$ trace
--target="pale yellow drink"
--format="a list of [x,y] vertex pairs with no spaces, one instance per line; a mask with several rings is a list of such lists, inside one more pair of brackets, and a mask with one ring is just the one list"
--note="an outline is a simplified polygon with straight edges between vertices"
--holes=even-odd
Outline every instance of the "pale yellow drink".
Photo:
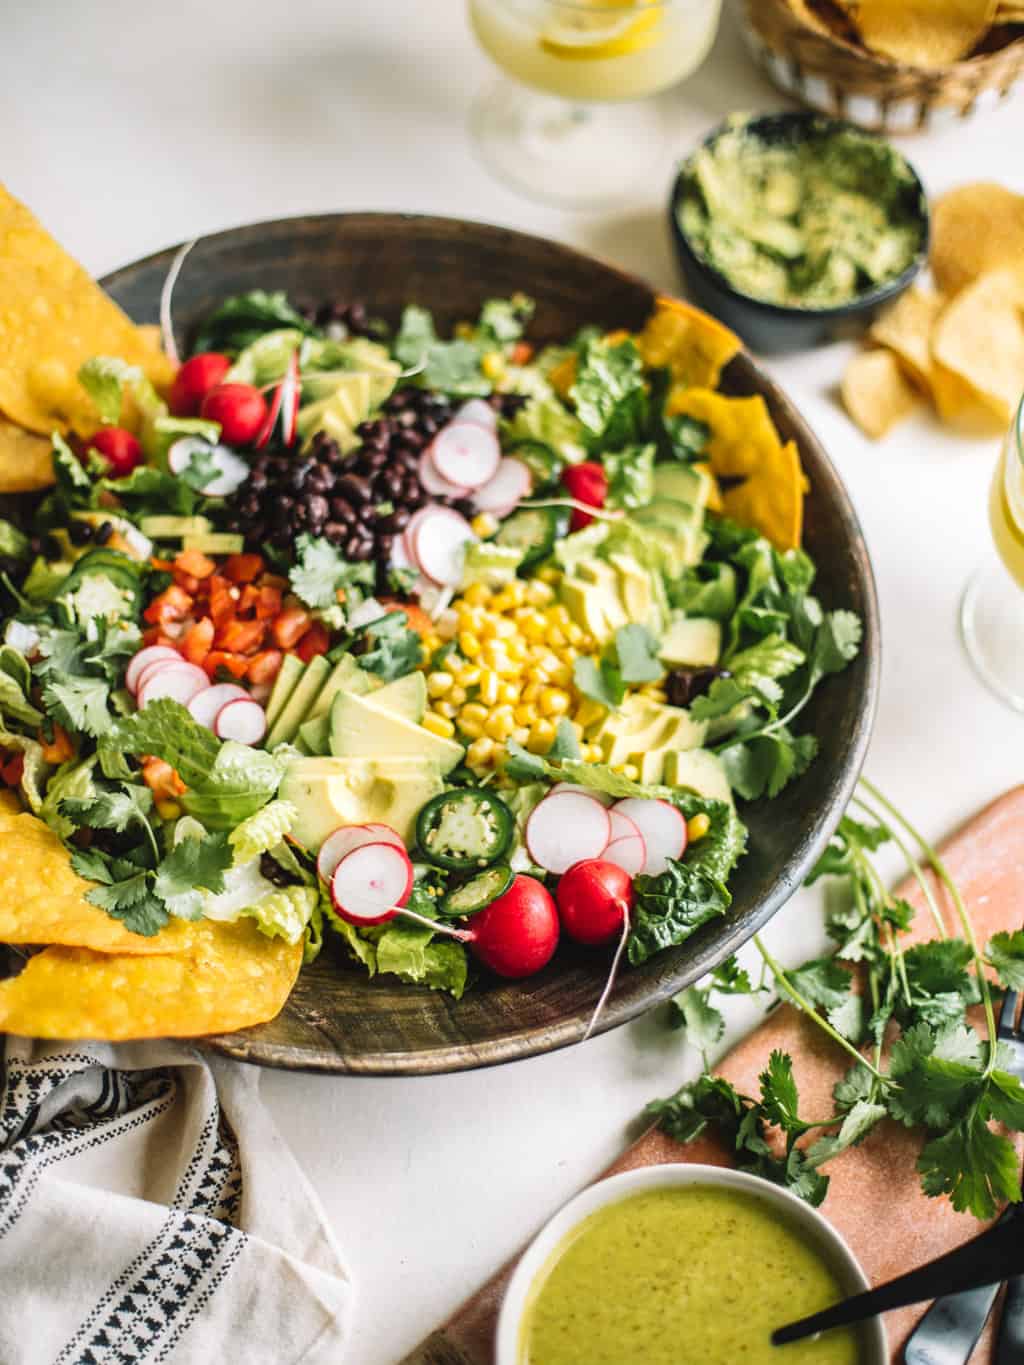
[[991,485],[989,504],[990,521],[996,548],[1004,564],[1020,587],[1024,589],[1024,401],[1005,439],[1002,454]]
[[480,44],[510,76],[531,87],[569,100],[586,101],[632,100],[657,93],[687,76],[703,61],[714,38],[722,0],[544,0],[469,0],[470,19]]

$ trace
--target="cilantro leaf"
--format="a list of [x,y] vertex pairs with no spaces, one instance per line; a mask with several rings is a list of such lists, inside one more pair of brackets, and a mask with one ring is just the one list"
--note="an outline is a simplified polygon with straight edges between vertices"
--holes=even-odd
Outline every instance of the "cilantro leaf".
[[684,1029],[688,1043],[705,1055],[705,1066],[708,1051],[720,1042],[725,1033],[725,1020],[721,1012],[710,1003],[710,990],[692,987],[679,992],[670,1000],[670,1021],[673,1027]]
[[860,1097],[850,1107],[837,1133],[820,1139],[809,1147],[806,1154],[808,1164],[816,1169],[848,1148],[860,1144],[887,1114],[885,1106]]
[[183,837],[160,862],[154,880],[154,892],[172,908],[177,898],[188,896],[199,888],[215,894],[225,890],[224,873],[232,866],[233,852],[226,833],[215,833],[202,838]]
[[132,824],[139,823],[145,824],[153,803],[152,794],[148,788],[141,786],[125,786],[119,791],[98,791],[95,795],[85,798],[65,798],[59,802],[59,813],[78,827],[109,830],[120,833],[126,831]]
[[43,703],[47,713],[70,732],[81,732],[97,738],[107,733],[111,729],[112,721],[107,705],[110,694],[109,685],[101,679],[88,677],[68,677],[61,681],[52,678],[43,688]]
[[720,757],[732,788],[745,800],[755,800],[766,795],[772,799],[793,779],[805,772],[818,751],[818,741],[812,733],[794,737],[785,726],[771,733],[756,735],[748,741],[737,740],[722,750]]
[[362,668],[388,681],[394,680],[415,670],[423,661],[422,638],[409,626],[406,614],[398,609],[370,623],[359,633],[366,634],[371,647],[356,658]]
[[404,310],[393,348],[394,355],[404,366],[417,371],[416,379],[426,387],[457,396],[482,396],[491,392],[492,385],[481,372],[480,365],[484,350],[478,342],[465,339],[442,341],[437,337],[431,313],[415,305],[408,305]]
[[908,1127],[920,1124],[936,1129],[950,1127],[977,1095],[983,1067],[980,1038],[971,1030],[960,1025],[940,1035],[923,1023],[908,1028],[893,1045],[890,1062],[890,1074],[897,1087],[891,1091],[888,1101],[890,1115]]
[[768,1121],[780,1127],[787,1133],[805,1131],[807,1126],[798,1116],[799,1096],[793,1072],[792,1058],[778,1050],[772,1050],[767,1067],[759,1076],[762,1099],[762,1105]]
[[747,970],[740,966],[735,956],[729,956],[712,973],[713,988],[720,993],[732,995],[750,995],[755,993],[755,988]]
[[617,665],[606,657],[596,661],[591,656],[580,656],[573,663],[573,680],[576,687],[583,695],[611,710],[616,710],[626,696],[626,686]]
[[852,974],[832,957],[824,957],[806,963],[798,969],[787,973],[787,978],[796,991],[813,1004],[831,1009],[840,1007],[847,1001],[852,989]]
[[1012,990],[1024,990],[1024,929],[1011,932],[997,933],[988,943],[986,951],[986,959],[997,973],[1002,984]]
[[623,682],[630,685],[656,681],[664,676],[665,670],[658,655],[659,641],[645,625],[633,623],[620,628],[615,633],[614,641],[620,675]]
[[303,533],[297,539],[295,545],[295,562],[289,572],[289,578],[292,589],[300,599],[312,608],[326,608],[336,604],[338,589],[352,586],[372,587],[374,580],[374,569],[371,563],[355,563],[347,561],[329,541]]
[[504,349],[521,338],[525,328],[535,310],[534,301],[522,293],[517,293],[507,299],[491,298],[483,303],[476,329],[477,337],[481,344],[491,348]]
[[109,741],[123,752],[138,755],[148,754],[161,758],[175,768],[182,780],[189,787],[200,785],[208,778],[221,750],[221,744],[206,727],[198,724],[185,707],[166,697],[152,702],[139,712],[116,722]]
[[992,1131],[977,1110],[973,1109],[964,1121],[928,1143],[923,1149],[917,1163],[925,1193],[931,1196],[949,1195],[954,1209],[987,1220],[994,1217],[1001,1203],[1020,1200],[1019,1163],[1013,1143]]
[[123,922],[126,928],[143,936],[152,937],[168,922],[168,911],[151,889],[151,873],[146,870],[138,870],[130,863],[126,864],[121,860],[113,860],[111,869],[118,879],[111,879],[108,884],[95,886],[86,893],[86,900]]
[[737,576],[735,568],[731,564],[711,561],[686,569],[682,577],[667,586],[670,604],[691,616],[702,616],[725,622],[735,612],[737,597]]

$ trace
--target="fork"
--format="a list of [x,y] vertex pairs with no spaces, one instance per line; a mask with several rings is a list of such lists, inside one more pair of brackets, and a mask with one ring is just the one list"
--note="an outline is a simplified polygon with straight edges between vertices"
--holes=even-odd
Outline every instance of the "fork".
[[[1001,1287],[997,1284],[940,1297],[933,1305],[908,1340],[904,1352],[904,1365],[966,1365],[983,1331]],[[1024,1276],[1018,1276],[1008,1283],[993,1365],[1024,1365]],[[1019,997],[1016,991],[1007,991],[1002,1004],[997,1031],[998,1040],[1008,1046],[1010,1054],[1005,1068],[1024,1082],[1024,1028],[1016,1025]],[[1021,1205],[1013,1205],[1004,1214],[1000,1222],[1019,1220]]]

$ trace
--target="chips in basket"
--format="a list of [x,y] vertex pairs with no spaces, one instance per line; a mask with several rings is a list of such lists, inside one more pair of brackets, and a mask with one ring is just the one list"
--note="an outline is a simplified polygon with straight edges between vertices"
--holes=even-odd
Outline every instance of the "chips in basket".
[[856,4],[847,6],[865,46],[882,55],[911,66],[930,68],[943,67],[966,56],[989,30],[995,18],[997,0],[889,0],[857,0]]

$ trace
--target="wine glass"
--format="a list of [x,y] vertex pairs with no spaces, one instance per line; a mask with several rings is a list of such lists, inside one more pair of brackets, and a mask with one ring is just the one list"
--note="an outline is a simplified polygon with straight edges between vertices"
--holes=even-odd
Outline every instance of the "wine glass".
[[976,669],[986,684],[1014,709],[1024,712],[1024,401],[1023,397],[1003,444],[989,494],[989,518],[998,558],[983,565],[969,582],[961,605],[961,626],[965,647]]
[[722,0],[469,0],[470,21],[483,50],[514,80],[502,80],[475,105],[471,122],[477,148],[488,167],[503,181],[532,196],[570,207],[597,207],[627,199],[660,162],[668,137],[663,111],[645,98],[673,85],[700,65],[714,41]]

